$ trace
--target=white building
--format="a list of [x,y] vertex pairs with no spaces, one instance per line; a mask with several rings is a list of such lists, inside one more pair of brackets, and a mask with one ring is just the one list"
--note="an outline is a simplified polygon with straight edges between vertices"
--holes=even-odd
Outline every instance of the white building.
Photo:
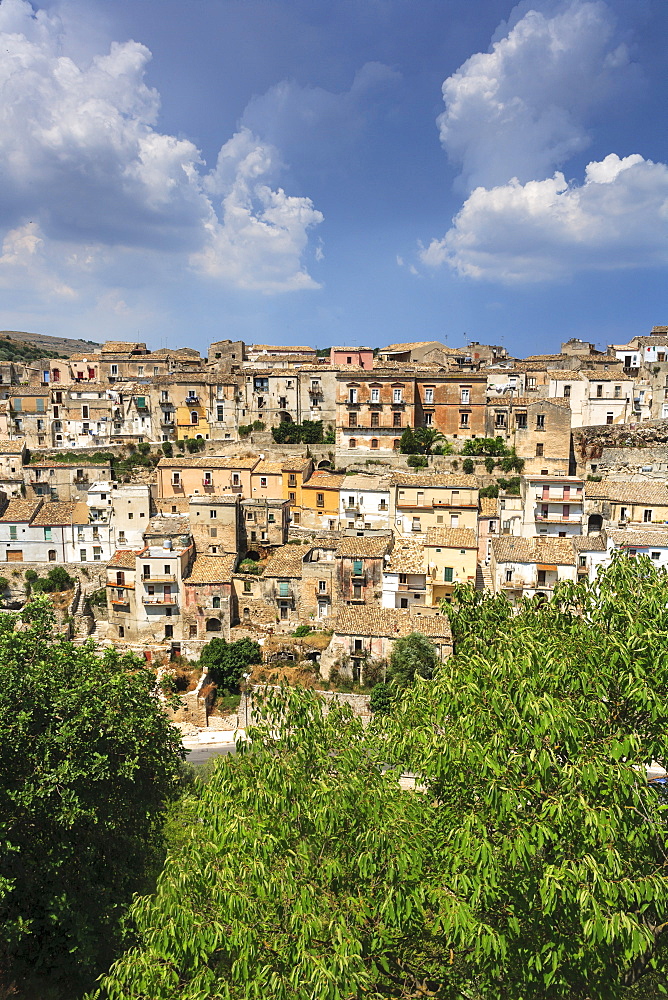
[[410,609],[418,606],[424,606],[427,592],[427,582],[425,561],[425,549],[423,545],[411,540],[397,539],[391,552],[385,558],[383,573],[381,607],[386,608]]
[[576,566],[575,549],[572,539],[548,537],[526,538],[508,536],[492,539],[490,570],[494,594],[504,593],[512,603],[518,603],[523,597],[550,596],[558,582],[576,581]]
[[521,533],[523,537],[530,538],[537,536],[554,536],[563,538],[582,534],[584,493],[584,482],[581,478],[532,475],[521,477],[521,495],[523,504],[522,525]]
[[343,529],[351,532],[380,530],[385,531],[391,530],[392,526],[390,507],[390,477],[358,474],[346,477],[340,488],[340,524]]

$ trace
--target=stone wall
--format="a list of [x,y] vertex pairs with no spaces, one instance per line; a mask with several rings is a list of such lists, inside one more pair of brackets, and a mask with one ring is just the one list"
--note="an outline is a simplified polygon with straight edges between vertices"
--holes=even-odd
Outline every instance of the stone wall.
[[577,464],[577,474],[586,475],[591,473],[639,471],[646,465],[665,465],[668,459],[668,418],[634,423],[611,425],[596,425],[573,429],[572,435],[574,460]]
[[0,575],[5,577],[9,582],[9,591],[12,600],[22,600],[26,599],[25,573],[30,570],[34,570],[42,578],[46,576],[50,570],[57,566],[63,566],[74,579],[79,581],[83,590],[88,593],[106,585],[106,561],[91,563],[68,563],[40,562],[0,563]]
[[[324,710],[326,715],[334,702],[349,706],[354,715],[366,722],[370,720],[371,716],[369,695],[317,690],[317,695],[324,703]],[[266,685],[254,685],[246,692],[242,693],[238,714],[239,727],[244,728],[257,722],[257,717],[253,699],[254,692],[262,693],[266,691],[278,691],[279,687]]]

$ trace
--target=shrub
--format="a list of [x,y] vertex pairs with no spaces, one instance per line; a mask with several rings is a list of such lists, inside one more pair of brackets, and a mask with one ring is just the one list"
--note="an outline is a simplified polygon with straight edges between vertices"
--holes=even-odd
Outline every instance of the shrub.
[[107,605],[106,587],[101,587],[92,593],[89,598],[89,603],[95,607],[106,607]]
[[463,462],[462,467],[464,474],[470,475],[474,473],[474,468],[475,468],[473,460],[470,458],[466,458]]
[[165,457],[172,457],[173,453],[173,448],[171,442],[166,441],[161,444],[163,453]]
[[372,713],[382,715],[390,714],[393,700],[390,684],[379,681],[372,689],[370,700],[370,709]]
[[138,450],[142,456],[146,456],[150,454],[151,448],[151,444],[147,442],[143,442],[138,445]]
[[499,488],[498,484],[493,484],[483,488],[479,490],[479,497],[493,498],[497,498],[499,494]]
[[245,437],[249,436],[253,429],[253,424],[244,424],[238,426],[238,432],[240,437]]
[[297,626],[293,633],[293,637],[302,637],[307,635],[312,631],[312,627],[307,624],[304,624]]
[[485,459],[484,465],[485,464],[486,471],[490,474],[492,473],[496,465],[495,459],[488,455]]
[[252,425],[252,430],[260,432],[265,430],[265,423],[261,420],[255,420]]
[[428,458],[424,455],[419,455],[411,454],[407,459],[407,465],[414,468],[423,468],[428,466]]
[[9,582],[7,578],[0,576],[0,594],[4,593],[9,587]]
[[408,454],[410,455],[417,454],[419,450],[412,427],[406,427],[401,436],[400,443],[400,452],[403,454]]
[[508,454],[508,450],[502,437],[498,436],[494,438],[473,438],[466,441],[462,450],[462,454],[472,456],[483,455],[487,455],[500,457]]

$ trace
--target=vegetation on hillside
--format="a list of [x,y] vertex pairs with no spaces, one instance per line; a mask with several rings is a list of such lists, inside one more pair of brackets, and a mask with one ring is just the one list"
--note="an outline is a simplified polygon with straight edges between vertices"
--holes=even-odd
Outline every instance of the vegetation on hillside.
[[[194,782],[181,804],[178,849],[171,851],[154,895],[140,897],[131,909],[136,942],[103,980],[97,996],[114,1000],[195,1000],[250,997],[271,1000],[330,1000],[344,997],[497,1000],[609,1000],[664,995],[668,956],[664,939],[668,909],[668,858],[664,798],[646,781],[645,768],[652,760],[668,763],[668,575],[646,559],[618,558],[593,584],[561,584],[550,602],[525,602],[516,614],[504,597],[488,597],[460,587],[450,613],[457,653],[428,679],[417,676],[386,715],[379,711],[368,728],[337,705],[326,715],[314,692],[287,690],[267,698],[263,720],[235,758],[218,762],[207,784]],[[416,775],[414,792],[400,789],[401,772]]]

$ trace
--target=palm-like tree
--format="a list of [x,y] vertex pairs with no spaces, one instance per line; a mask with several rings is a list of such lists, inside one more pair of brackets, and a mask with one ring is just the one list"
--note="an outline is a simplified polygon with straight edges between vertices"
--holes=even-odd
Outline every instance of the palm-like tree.
[[439,431],[431,427],[420,427],[414,430],[415,440],[419,447],[422,454],[431,455],[435,445],[445,440],[444,435]]

